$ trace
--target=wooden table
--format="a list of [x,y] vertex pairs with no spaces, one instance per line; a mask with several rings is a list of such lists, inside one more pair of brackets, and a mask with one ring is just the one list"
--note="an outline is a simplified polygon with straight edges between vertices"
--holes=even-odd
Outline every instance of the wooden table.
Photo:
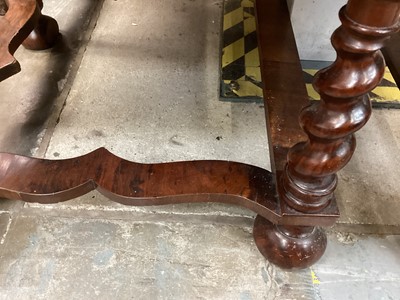
[[[371,113],[371,104],[366,94],[380,82],[384,73],[385,61],[380,51],[387,39],[399,29],[400,11],[400,0],[349,0],[339,13],[342,24],[332,35],[332,43],[337,52],[337,60],[329,67],[318,72],[314,79],[314,87],[321,96],[321,100],[310,105],[305,87],[287,5],[285,0],[257,0],[256,6],[260,55],[272,172],[250,165],[225,161],[198,161],[157,164],[140,164],[127,161],[114,155],[102,148],[81,157],[64,160],[51,160],[31,158],[5,153],[0,153],[0,197],[31,202],[52,203],[69,200],[96,189],[114,201],[129,205],[155,205],[191,202],[220,202],[243,206],[258,213],[254,226],[254,237],[259,250],[267,259],[283,268],[305,268],[316,262],[324,253],[327,242],[326,236],[320,226],[329,226],[334,224],[339,215],[334,195],[338,179],[336,173],[348,163],[355,149],[354,133],[366,123]],[[42,0],[8,0],[8,11],[5,16],[0,18],[0,82],[20,71],[20,65],[12,55],[21,44],[30,49],[42,49],[50,47],[57,41],[58,27],[54,19],[41,14]]]

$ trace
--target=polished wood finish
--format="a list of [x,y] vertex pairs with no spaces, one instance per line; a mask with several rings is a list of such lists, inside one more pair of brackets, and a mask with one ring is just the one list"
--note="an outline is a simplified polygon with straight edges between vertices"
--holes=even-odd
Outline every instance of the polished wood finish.
[[387,43],[386,47],[382,49],[382,51],[384,55],[386,63],[398,87],[400,88],[400,33],[398,33],[393,36],[392,36],[391,40]]
[[[348,163],[354,151],[355,143],[353,133],[364,125],[370,116],[371,108],[366,93],[375,87],[382,78],[384,70],[384,59],[379,50],[390,35],[398,30],[399,24],[400,2],[396,0],[350,0],[340,13],[341,25],[332,36],[332,42],[338,54],[337,60],[329,67],[317,73],[315,77],[314,88],[321,94],[321,101],[308,106],[308,100],[287,6],[286,0],[257,0],[256,5],[261,66],[264,85],[264,94],[272,167],[272,172],[256,167],[235,162],[213,161],[180,162],[160,164],[140,164],[127,161],[114,155],[102,148],[81,157],[64,160],[44,160],[4,153],[0,154],[0,197],[43,203],[54,203],[71,199],[96,189],[112,200],[127,205],[157,205],[188,202],[220,202],[243,206],[258,213],[254,226],[254,239],[261,253],[272,262],[283,268],[305,268],[316,262],[324,253],[327,241],[324,232],[315,226],[331,226],[339,216],[333,192],[337,183],[336,173]],[[53,44],[58,34],[58,29],[51,18],[41,15],[42,2],[31,0],[9,0],[9,9],[5,16],[0,18],[0,81],[18,72],[19,66],[12,55],[33,28],[36,28],[24,44],[31,49],[43,49]],[[296,119],[300,114],[300,126]]]
[[114,201],[128,205],[156,205],[185,202],[222,202],[241,205],[258,212],[276,222],[278,217],[278,207],[273,198],[270,182],[271,176],[267,170],[244,164],[222,161],[200,161],[151,164],[141,164],[127,161],[112,154],[103,147],[95,151],[80,157],[63,160],[52,160],[38,159],[6,153],[0,154],[0,197],[40,203],[54,203],[71,199],[96,189]]
[[48,16],[40,14],[43,7],[43,3],[42,0],[37,0],[37,6],[40,12],[39,14],[39,18],[35,27],[28,37],[27,37],[23,43],[23,45],[26,49],[33,50],[43,50],[48,49],[54,46],[60,36],[59,29],[57,22],[52,18]]
[[260,55],[261,71],[263,86],[270,154],[272,169],[273,173],[279,173],[283,171],[286,163],[286,158],[288,150],[297,143],[307,139],[298,122],[298,117],[302,108],[309,104],[308,94],[304,83],[302,69],[286,1],[278,0],[267,0],[269,1],[258,0],[255,7],[256,11],[258,42],[258,47]]
[[286,169],[280,180],[279,191],[281,197],[290,207],[303,212],[313,212],[320,211],[332,203],[337,182],[336,173],[348,163],[355,149],[355,139],[353,133],[361,128],[369,119],[371,112],[371,105],[367,95],[382,79],[385,65],[383,57],[379,50],[390,35],[396,32],[399,26],[399,20],[400,2],[391,0],[350,0],[347,6],[342,8],[339,14],[342,24],[332,35],[332,43],[337,52],[337,60],[329,67],[316,73],[313,86],[321,96],[321,100],[305,108],[300,115],[300,124],[309,137],[307,141],[296,145],[289,151]]
[[40,15],[36,5],[36,0],[8,0],[8,9],[5,15],[0,17],[0,81],[1,81],[19,72],[21,69],[19,64],[13,56],[13,55],[17,49],[30,33],[33,29],[38,20]]
[[0,17],[0,82],[17,73],[21,70],[20,64],[13,56],[18,47],[22,44],[28,49],[35,50],[43,50],[52,47],[56,42],[60,34],[57,22],[53,19],[40,13],[43,6],[42,0],[9,0],[3,3],[2,10],[4,10],[4,4],[7,4],[6,13]]
[[[257,0],[256,7],[257,27],[262,79],[264,86],[264,96],[271,164],[274,177],[275,187],[279,188],[279,179],[284,171],[287,160],[287,156],[289,149],[298,143],[306,141],[307,137],[298,122],[298,117],[303,107],[309,104],[309,99],[303,79],[303,73],[292,27],[288,7],[286,1],[276,0],[263,1]],[[282,233],[279,227],[258,216],[254,226],[254,236],[256,244],[262,254],[269,260],[283,268],[303,268],[315,263],[324,253],[326,246],[326,238],[324,232],[314,227],[287,226],[299,224],[289,223],[285,228],[286,235]],[[335,201],[331,206],[321,212],[322,215],[327,214],[338,217],[339,213]],[[289,206],[277,196],[283,214],[297,212]],[[318,249],[318,251],[311,251],[306,245],[312,245],[311,249]],[[313,233],[313,235],[305,234],[299,235],[298,232]]]
[[253,235],[257,246],[259,250],[270,262],[275,264],[284,269],[300,269],[309,267],[318,261],[324,253],[327,245],[327,238],[324,232],[319,228],[312,226],[307,227],[303,226],[293,226],[277,225],[270,222],[261,216],[257,216],[254,225]]
[[[382,79],[384,71],[384,60],[379,50],[390,35],[398,30],[400,2],[391,0],[351,0],[340,11],[341,25],[332,36],[332,42],[338,54],[337,60],[329,67],[317,73],[314,82],[314,88],[321,94],[321,101],[306,106],[300,113],[300,124],[307,138],[300,132],[300,128],[294,124],[294,111],[305,105],[307,94],[301,78],[301,70],[289,19],[289,13],[285,1],[263,1],[257,0],[256,5],[263,81],[265,85],[264,94],[266,107],[271,156],[280,201],[284,212],[285,208],[310,214],[333,209],[336,205],[333,193],[337,184],[336,173],[348,163],[355,149],[355,140],[353,133],[361,128],[367,121],[371,113],[371,106],[367,95]],[[254,225],[254,237],[259,250],[266,258],[283,268],[304,268],[316,262],[324,253],[326,246],[326,238],[323,232],[314,227],[284,226],[274,225],[259,216]],[[270,21],[275,26],[282,24],[281,35],[270,34],[264,29]],[[287,164],[284,158],[287,154]]]
[[114,155],[105,149],[101,148],[81,157],[63,160],[54,160],[38,159],[6,153],[0,153],[0,197],[21,200],[28,202],[53,203],[72,199],[96,189],[113,201],[128,205],[159,205],[176,203],[199,202],[213,202],[228,203],[241,206],[252,210],[267,219],[277,224],[300,224],[331,225],[335,220],[334,216],[313,216],[298,214],[282,214],[275,197],[272,175],[269,171],[253,166],[235,162],[217,161],[198,161],[155,164],[141,164],[127,161]]

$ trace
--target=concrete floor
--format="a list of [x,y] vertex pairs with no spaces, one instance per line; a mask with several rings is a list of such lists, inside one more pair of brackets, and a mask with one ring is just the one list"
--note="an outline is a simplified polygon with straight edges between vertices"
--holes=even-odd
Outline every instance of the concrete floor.
[[[328,231],[329,244],[326,253],[319,263],[309,269],[296,272],[285,272],[267,262],[258,252],[252,238],[253,213],[244,209],[218,204],[174,205],[158,207],[126,207],[111,202],[95,192],[71,201],[54,205],[42,205],[5,201],[0,204],[0,299],[299,299],[400,299],[400,239],[399,235],[400,195],[399,177],[400,111],[378,109],[365,129],[358,134],[358,149],[351,163],[340,174],[340,183],[337,195],[342,215],[338,225]],[[102,8],[102,1],[80,0],[49,1],[45,1],[45,11],[58,19],[63,37],[58,46],[49,51],[35,52],[19,49],[16,55],[24,69],[21,73],[0,84],[0,117],[3,125],[0,131],[0,150],[49,158],[65,158],[83,154],[102,146],[124,158],[140,162],[161,162],[194,159],[229,159],[269,168],[265,123],[263,107],[255,104],[226,103],[218,101],[219,51],[222,0],[105,0]],[[371,233],[387,233],[378,237]]]

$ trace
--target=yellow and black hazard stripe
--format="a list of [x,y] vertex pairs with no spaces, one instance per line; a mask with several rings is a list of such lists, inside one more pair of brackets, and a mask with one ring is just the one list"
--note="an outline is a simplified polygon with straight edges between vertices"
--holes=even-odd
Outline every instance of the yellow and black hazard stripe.
[[[369,93],[370,98],[373,103],[375,107],[381,106],[386,107],[400,107],[400,91],[389,69],[387,67],[385,70],[384,77],[378,86],[374,90]],[[314,89],[312,85],[313,77],[318,70],[323,68],[330,63],[322,62],[318,65],[319,62],[309,61],[302,61],[304,80],[305,81],[309,97],[312,100],[319,100],[320,96]],[[312,66],[310,68],[310,62]]]
[[258,99],[262,99],[262,91],[261,82],[260,65],[257,42],[256,25],[254,7],[254,0],[226,0],[224,4],[223,39],[223,45],[221,65],[222,65],[221,80],[221,97],[226,100],[238,100],[242,101]]
[[[257,40],[255,15],[254,8],[254,0],[224,0],[224,7],[223,34],[223,46],[221,64],[222,69],[221,76],[221,100],[230,101],[252,101],[261,102],[263,96]],[[377,87],[369,94],[374,106],[391,107],[400,107],[400,91],[388,68],[386,69],[384,78],[378,87]],[[319,100],[320,96],[312,87],[313,77],[318,70],[328,66],[332,62],[312,61],[301,61],[302,65],[304,78],[309,96],[311,100]]]

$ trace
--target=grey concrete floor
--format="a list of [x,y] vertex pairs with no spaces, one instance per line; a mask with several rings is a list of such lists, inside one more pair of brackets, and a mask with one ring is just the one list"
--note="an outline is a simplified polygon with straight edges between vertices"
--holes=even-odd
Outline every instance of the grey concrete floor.
[[[377,110],[365,129],[358,134],[358,149],[351,163],[340,174],[340,184],[337,195],[342,215],[338,225],[328,231],[329,244],[325,256],[312,268],[295,272],[285,272],[267,262],[258,252],[252,238],[253,213],[240,208],[217,204],[175,205],[156,207],[126,207],[111,202],[95,192],[71,201],[54,205],[42,205],[3,201],[0,206],[0,299],[314,299],[400,299],[400,239],[399,234],[400,196],[399,176],[400,110]],[[79,0],[49,1],[45,3],[45,11],[58,19],[63,37],[58,46],[51,51],[35,52],[19,49],[16,55],[24,69],[21,73],[0,84],[1,108],[0,150],[51,158],[65,158],[83,154],[103,146],[122,157],[139,162],[162,162],[192,159],[216,159],[233,160],[269,168],[264,112],[260,105],[219,102],[218,97],[218,69],[222,0],[105,0],[102,8],[102,1]],[[370,233],[387,233],[379,236]]]

